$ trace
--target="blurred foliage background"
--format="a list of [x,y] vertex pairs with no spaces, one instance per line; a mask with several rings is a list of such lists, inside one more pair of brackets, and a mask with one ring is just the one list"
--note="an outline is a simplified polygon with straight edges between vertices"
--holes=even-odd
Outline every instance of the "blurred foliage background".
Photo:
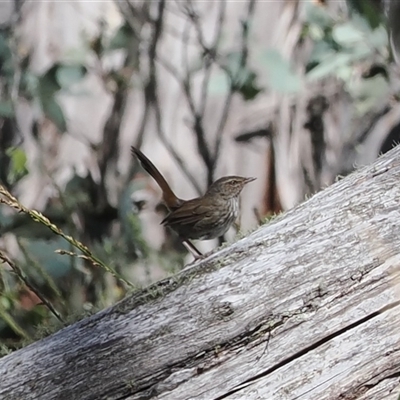
[[[398,101],[397,28],[398,5],[390,1],[346,1],[216,2],[211,6],[189,0],[177,2],[164,0],[103,2],[26,2],[10,1],[1,3],[0,38],[0,252],[0,350],[3,355],[68,323],[117,302],[131,290],[180,270],[189,259],[175,236],[158,225],[165,213],[156,185],[129,156],[129,145],[143,148],[183,198],[198,195],[221,174],[235,173],[258,177],[257,185],[243,197],[242,231],[255,227],[269,215],[286,210],[360,165],[369,163],[399,141],[400,106]],[[39,210],[48,221],[28,211]],[[218,245],[212,242],[202,248],[206,251]],[[49,229],[52,222],[64,233]],[[226,239],[233,240],[237,232],[231,232]]]

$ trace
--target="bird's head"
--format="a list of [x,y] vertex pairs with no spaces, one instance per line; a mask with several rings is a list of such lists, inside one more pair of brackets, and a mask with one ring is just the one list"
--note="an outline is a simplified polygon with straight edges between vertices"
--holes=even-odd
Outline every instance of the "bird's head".
[[257,178],[249,178],[238,176],[227,176],[218,179],[211,185],[207,191],[207,194],[218,194],[228,199],[238,197],[246,184],[252,182]]

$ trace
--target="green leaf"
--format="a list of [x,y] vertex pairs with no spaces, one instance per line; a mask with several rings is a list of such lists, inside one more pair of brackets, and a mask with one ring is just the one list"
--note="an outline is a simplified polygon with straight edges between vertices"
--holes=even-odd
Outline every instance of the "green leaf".
[[0,117],[3,117],[8,118],[13,117],[15,113],[14,112],[13,104],[12,104],[11,100],[3,100],[5,101],[0,101]]
[[312,39],[317,42],[321,41],[324,39],[325,33],[324,29],[322,28],[318,25],[314,24],[310,24],[305,30],[304,32],[305,36],[309,36]]
[[308,62],[311,63],[319,63],[323,62],[326,58],[331,57],[336,54],[336,51],[332,48],[331,44],[325,41],[325,40],[321,40],[316,42],[313,48]]
[[362,60],[372,55],[373,51],[371,47],[366,43],[362,42],[364,43],[359,43],[355,48],[351,49],[351,53],[349,53],[351,62]]
[[112,50],[125,49],[132,45],[132,42],[135,37],[135,35],[132,29],[128,23],[126,23],[120,27],[117,31],[113,38],[111,39],[108,47],[107,50]]
[[65,89],[78,82],[84,77],[87,71],[83,65],[62,65],[57,68],[56,73],[56,79],[61,88]]
[[389,84],[386,78],[380,74],[379,74],[371,78],[354,81],[349,81],[346,87],[352,97],[354,98],[357,112],[362,115],[381,106],[388,95],[389,91]]
[[67,129],[66,122],[63,111],[57,102],[55,98],[47,98],[42,100],[41,104],[44,114],[57,126],[58,130],[62,133],[66,132]]
[[352,55],[347,53],[335,53],[325,58],[325,60],[312,69],[307,73],[307,78],[310,80],[315,80],[320,79],[332,74],[335,75],[338,69],[339,68],[348,66],[352,59]]
[[327,7],[321,7],[310,3],[306,3],[305,8],[305,19],[307,23],[316,25],[323,29],[331,27],[334,23],[334,19],[332,17],[329,13]]
[[9,310],[12,306],[12,302],[10,298],[4,296],[0,296],[0,301],[1,305],[0,307],[6,310]]
[[233,77],[237,77],[240,79],[239,75],[242,73],[245,67],[242,64],[242,60],[243,56],[241,52],[235,51],[231,52],[226,55],[226,66]]
[[68,49],[65,51],[63,59],[64,60],[64,64],[73,65],[82,65],[86,63],[88,53],[90,50],[90,43],[81,43],[81,45],[79,46]]
[[335,74],[338,78],[345,82],[349,81],[354,74],[354,70],[353,66],[349,65],[344,65],[339,68],[336,69]]
[[332,36],[335,41],[340,45],[344,47],[352,47],[356,45],[356,44],[365,40],[364,36],[364,32],[360,31],[355,25],[355,24],[351,22],[347,22],[342,24],[334,26],[332,32]]
[[3,79],[6,75],[9,79],[13,77],[15,68],[14,62],[11,51],[8,38],[4,32],[0,32],[0,70],[2,73],[2,77]]
[[52,97],[55,93],[61,89],[61,87],[57,79],[57,71],[59,67],[59,64],[54,64],[46,73],[39,77],[39,90],[41,97]]
[[13,81],[16,65],[15,67],[14,62],[9,44],[9,39],[6,33],[0,33],[0,71],[3,84],[11,85]]
[[10,169],[8,175],[8,180],[12,185],[28,173],[26,166],[26,162],[27,160],[25,152],[21,148],[17,147],[11,147],[6,150],[6,155],[10,158],[11,162]]
[[25,152],[20,148],[18,147],[12,147],[7,149],[6,153],[12,160],[13,167],[18,173],[24,170],[26,170],[26,162],[27,160]]
[[300,77],[292,71],[292,68],[289,62],[283,58],[279,51],[275,50],[268,50],[261,55],[261,64],[267,69],[269,78],[268,83],[270,88],[282,93],[293,93],[297,92],[302,88],[302,84]]
[[256,82],[257,78],[257,76],[254,72],[250,71],[248,71],[247,75],[244,77],[242,77],[242,82],[239,82],[239,86],[236,89],[242,96],[245,101],[248,101],[254,99],[263,89],[259,87],[258,86]]
[[350,10],[354,11],[361,15],[368,23],[372,29],[377,28],[382,22],[383,16],[376,5],[370,0],[346,0]]
[[40,77],[38,81],[38,91],[40,103],[43,111],[46,116],[56,125],[60,132],[66,132],[66,123],[65,118],[63,112],[61,108],[57,102],[55,97],[57,93],[61,88],[61,86],[57,78],[57,72],[60,67],[60,64],[56,64],[45,73],[45,74]]
[[11,51],[9,46],[8,39],[5,35],[4,33],[0,33],[0,60],[2,61],[1,65],[5,60],[11,59],[12,57]]
[[311,58],[309,66],[313,67],[308,69],[307,78],[311,80],[324,78],[329,75],[332,75],[340,77],[346,76],[350,77],[348,74],[348,68],[355,63],[365,59],[373,54],[373,48],[363,41],[352,48],[351,49],[327,53],[324,55],[322,51],[320,54],[317,53]]
[[31,100],[36,97],[39,96],[40,91],[39,90],[40,85],[39,84],[40,78],[29,71],[27,69],[26,71],[22,73],[19,88],[19,92],[21,96],[21,97],[25,97],[27,100]]
[[[226,71],[220,71],[212,76],[209,81],[208,88],[210,93],[216,95],[222,95],[228,93],[233,88],[247,101],[255,98],[263,89],[257,86],[256,79],[257,81],[257,75],[246,67],[241,65],[241,54],[238,52],[232,52],[227,55],[226,62],[226,67],[229,71],[229,77]],[[230,82],[232,78],[234,82]]]
[[387,32],[386,28],[382,25],[372,31],[371,32],[368,36],[368,40],[376,49],[380,49],[385,48],[388,46],[389,42],[388,32]]

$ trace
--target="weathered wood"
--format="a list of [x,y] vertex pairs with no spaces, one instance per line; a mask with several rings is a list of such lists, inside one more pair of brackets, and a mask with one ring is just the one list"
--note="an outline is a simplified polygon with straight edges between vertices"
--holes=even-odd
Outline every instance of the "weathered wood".
[[279,218],[177,275],[152,286],[89,318],[79,322],[0,360],[0,398],[10,400],[33,399],[48,400],[153,399],[176,400],[199,399],[300,399],[304,400],[345,399],[396,399],[399,391],[400,361],[400,282],[400,210],[400,146],[381,158],[371,166],[349,176]]

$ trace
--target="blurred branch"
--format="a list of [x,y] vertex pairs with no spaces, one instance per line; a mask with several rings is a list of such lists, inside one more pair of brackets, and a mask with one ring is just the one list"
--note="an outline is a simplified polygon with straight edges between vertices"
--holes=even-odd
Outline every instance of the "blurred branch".
[[222,30],[225,19],[226,13],[226,0],[222,0],[220,3],[220,7],[217,25],[217,30],[212,44],[209,53],[205,57],[205,74],[202,85],[202,92],[200,104],[200,114],[204,119],[204,115],[207,101],[208,88],[211,75],[212,67],[212,61],[216,61],[215,60],[218,54],[219,46],[222,33]]
[[222,139],[222,135],[226,125],[233,96],[236,90],[236,86],[237,82],[240,78],[240,75],[247,62],[248,56],[249,23],[252,18],[254,14],[255,6],[255,0],[248,0],[248,4],[246,17],[242,22],[241,48],[240,63],[239,67],[236,72],[236,76],[232,78],[235,80],[231,84],[231,88],[227,95],[224,106],[220,121],[216,133],[216,137],[214,158],[215,164],[219,156]]
[[269,139],[272,137],[273,133],[272,124],[270,123],[266,128],[262,128],[252,131],[245,132],[236,136],[234,139],[237,142],[249,142],[253,140],[255,138],[260,138],[260,137]]
[[[213,159],[207,143],[203,120],[206,104],[201,104],[196,108],[191,84],[192,82],[192,74],[189,67],[188,56],[189,52],[188,47],[191,25],[193,25],[197,34],[197,39],[202,51],[203,61],[206,60],[203,67],[204,73],[202,92],[202,97],[206,101],[204,94],[204,84],[208,84],[208,76],[211,72],[211,62],[215,55],[215,49],[209,48],[205,43],[199,21],[200,19],[193,6],[192,1],[188,0],[183,8],[183,12],[187,15],[188,19],[182,40],[183,46],[183,54],[185,74],[183,81],[183,85],[184,91],[193,119],[192,129],[196,136],[198,151],[202,158],[207,170],[207,187],[212,183]],[[219,37],[214,40],[214,48],[218,42]],[[226,1],[222,1],[221,4],[224,5]],[[221,26],[216,32],[220,32]],[[221,7],[222,11],[225,9]]]
[[164,132],[162,125],[162,115],[158,98],[157,90],[158,86],[156,62],[157,58],[157,48],[163,27],[163,19],[165,7],[165,0],[160,0],[158,4],[158,13],[157,18],[153,22],[153,34],[148,53],[149,61],[149,75],[145,90],[145,96],[147,97],[147,101],[152,104],[155,114],[157,132],[160,138],[169,152],[173,157],[183,172],[192,184],[198,193],[201,193],[201,189],[195,178],[191,173],[168,139]]
[[306,117],[307,119],[304,126],[310,133],[312,152],[312,157],[314,169],[314,178],[313,191],[317,190],[321,185],[321,176],[326,152],[325,133],[325,126],[323,117],[329,106],[329,104],[325,96],[321,95],[316,95],[309,100],[306,110],[307,114]]
[[[114,2],[125,22],[130,28],[130,44],[125,48],[124,61],[121,70],[117,71],[103,71],[102,64],[103,58],[99,56],[102,52],[95,52],[98,58],[98,72],[104,83],[105,89],[112,93],[114,101],[109,115],[103,129],[103,137],[100,144],[95,146],[97,153],[97,161],[100,174],[100,181],[97,193],[95,197],[99,200],[97,206],[100,208],[104,207],[107,200],[106,177],[112,163],[117,157],[121,123],[125,113],[127,100],[130,90],[130,82],[138,67],[140,35],[141,28],[146,19],[145,17],[147,6],[145,2],[141,10],[127,0],[118,1],[116,0]],[[147,106],[143,118],[141,131],[138,137],[140,145],[148,117]],[[108,88],[110,81],[116,86],[112,91]]]
[[107,203],[107,199],[106,178],[107,172],[112,164],[110,161],[116,159],[118,148],[119,138],[121,129],[121,125],[126,107],[127,100],[129,93],[129,82],[133,73],[134,69],[131,58],[128,51],[125,57],[124,66],[124,70],[129,71],[129,76],[124,76],[114,81],[117,86],[114,95],[114,102],[110,113],[103,129],[103,137],[99,146],[97,146],[97,160],[100,173],[100,182],[98,188],[98,193],[94,200],[97,200],[97,204],[93,204],[97,207],[101,209],[106,207]]
[[[138,6],[133,6],[129,0],[114,0],[114,3],[119,10],[121,14],[124,18],[131,28],[133,32],[137,32],[137,27],[142,25],[146,18],[143,18],[148,15],[149,2],[142,2],[142,10],[138,10]],[[139,40],[139,35],[138,38]]]
[[[167,60],[157,57],[157,61],[174,77],[181,86],[193,119],[192,126],[197,142],[198,151],[207,169],[207,183],[208,187],[214,180],[214,175],[219,156],[223,134],[228,118],[234,94],[237,90],[238,83],[243,69],[246,65],[248,56],[249,23],[254,14],[255,0],[249,0],[245,19],[242,22],[242,30],[239,66],[234,74],[222,63],[218,56],[223,26],[226,16],[226,1],[221,1],[218,15],[217,28],[210,45],[206,43],[201,26],[201,19],[194,7],[192,0],[188,0],[180,9],[187,18],[187,24],[184,29],[182,40],[183,48],[182,63],[185,75],[181,76],[177,69]],[[204,126],[204,118],[207,105],[209,84],[213,66],[217,66],[225,72],[231,84],[225,99],[221,115],[216,129],[214,145],[212,151],[206,139],[207,135]],[[197,107],[192,87],[193,73],[190,68],[188,59],[190,32],[192,26],[195,30],[198,44],[201,48],[203,64],[202,70],[203,76],[200,92],[200,97]]]
[[389,29],[390,35],[390,42],[393,55],[396,62],[400,64],[400,27],[398,22],[400,15],[400,2],[397,0],[385,0],[385,10],[387,18],[387,24]]
[[[214,181],[214,175],[220,152],[223,134],[226,126],[234,94],[237,90],[242,71],[247,62],[248,54],[249,24],[253,16],[255,7],[255,0],[249,0],[247,4],[247,11],[244,19],[241,23],[242,27],[239,64],[237,69],[233,72],[226,66],[218,56],[223,27],[226,17],[226,10],[227,4],[226,0],[219,1],[219,9],[216,24],[216,29],[210,44],[206,43],[201,24],[201,19],[195,8],[195,4],[192,0],[188,0],[183,4],[178,2],[178,7],[187,20],[182,37],[182,58],[183,72],[182,76],[177,68],[158,54],[157,49],[163,30],[163,26],[166,4],[165,0],[160,0],[157,4],[157,16],[152,20],[148,17],[153,26],[153,31],[148,51],[148,74],[144,92],[145,107],[139,129],[136,146],[141,146],[152,106],[154,110],[158,135],[185,175],[190,181],[198,193],[202,193],[201,187],[189,170],[168,139],[163,129],[162,117],[157,90],[158,86],[156,64],[158,63],[171,73],[181,87],[189,108],[192,118],[191,127],[195,135],[198,151],[207,169],[207,187]],[[219,120],[216,126],[215,141],[212,149],[207,141],[207,136],[204,121],[207,106],[209,85],[214,65],[225,71],[230,82],[230,87],[225,99]],[[189,45],[191,29],[194,29],[198,45],[200,46],[203,61],[202,70],[203,75],[200,90],[200,97],[196,102],[193,86],[193,74],[189,62]]]
[[162,125],[162,115],[160,105],[157,94],[155,94],[154,108],[157,128],[158,133],[165,146],[183,172],[191,183],[199,195],[200,195],[204,192],[196,180],[193,174],[191,173],[183,160],[176,151],[173,146],[168,140],[163,130]]
[[119,140],[120,127],[125,107],[127,95],[128,95],[128,87],[125,83],[119,85],[114,96],[114,101],[112,109],[104,127],[100,150],[98,157],[98,161],[101,179],[101,185],[104,189],[105,194],[105,176],[111,160],[115,157],[117,149],[117,144]]

